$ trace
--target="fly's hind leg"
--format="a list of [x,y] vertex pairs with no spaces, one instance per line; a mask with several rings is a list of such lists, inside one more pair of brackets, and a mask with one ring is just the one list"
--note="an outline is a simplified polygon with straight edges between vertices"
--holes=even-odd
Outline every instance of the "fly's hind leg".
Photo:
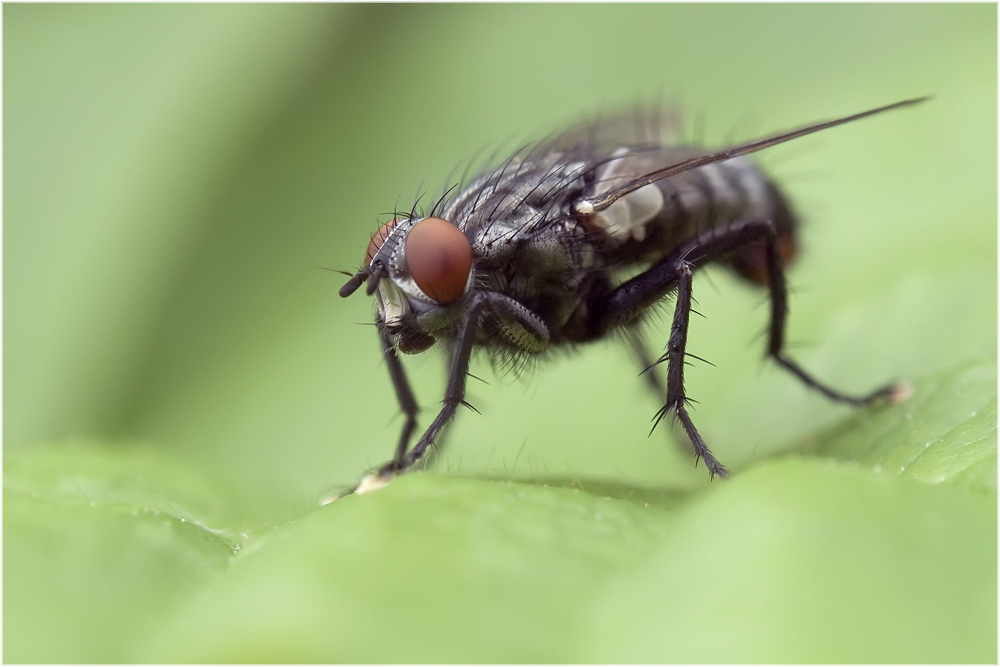
[[785,354],[784,349],[785,340],[784,335],[788,311],[787,298],[787,289],[782,261],[773,228],[766,233],[765,242],[771,309],[769,335],[768,354],[782,367],[790,372],[808,387],[821,393],[829,399],[857,406],[867,405],[882,399],[895,403],[905,400],[912,392],[910,385],[904,382],[891,383],[862,396],[850,395],[831,388],[808,373],[800,365]]

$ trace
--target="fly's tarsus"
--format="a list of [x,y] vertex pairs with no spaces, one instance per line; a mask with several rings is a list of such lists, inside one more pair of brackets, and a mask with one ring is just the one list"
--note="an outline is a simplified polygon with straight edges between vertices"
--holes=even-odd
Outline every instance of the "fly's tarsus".
[[[649,385],[665,402],[654,418],[653,430],[667,415],[679,422],[698,459],[705,462],[711,478],[728,474],[699,433],[689,413],[683,375],[687,357],[704,360],[686,351],[694,272],[709,263],[723,264],[747,281],[767,289],[770,303],[767,355],[807,386],[833,400],[857,406],[905,400],[913,391],[906,383],[893,383],[861,397],[843,393],[816,379],[785,353],[785,329],[788,313],[785,263],[795,257],[797,221],[780,189],[745,155],[819,131],[923,101],[919,97],[718,151],[668,144],[647,133],[662,126],[660,118],[635,117],[630,128],[621,118],[559,134],[551,141],[517,152],[495,169],[473,178],[469,186],[448,189],[427,216],[418,216],[416,207],[382,226],[372,238],[363,266],[339,291],[345,298],[365,285],[377,301],[376,323],[397,400],[406,418],[393,458],[355,487],[356,494],[375,490],[424,459],[461,406],[477,411],[464,399],[472,351],[485,348],[498,361],[539,358],[550,349],[586,343],[622,330],[633,348]],[[447,386],[440,411],[411,448],[419,410],[398,353],[417,353],[440,341],[451,357]],[[675,292],[675,303],[666,352],[655,361],[646,349],[639,329],[650,309]],[[426,219],[435,220],[420,229],[436,232],[411,245],[419,257],[406,258],[408,234]],[[666,362],[666,382],[654,371]],[[473,257],[469,263],[461,236],[465,237]],[[619,142],[608,128],[620,128],[623,137]],[[622,281],[623,271],[634,276]]]

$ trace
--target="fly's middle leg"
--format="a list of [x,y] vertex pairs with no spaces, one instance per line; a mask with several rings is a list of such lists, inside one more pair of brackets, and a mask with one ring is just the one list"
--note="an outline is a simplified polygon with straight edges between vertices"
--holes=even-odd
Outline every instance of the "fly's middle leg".
[[[689,402],[683,386],[683,371],[685,363],[688,325],[691,309],[693,268],[716,259],[765,236],[773,227],[767,222],[740,222],[725,228],[709,230],[675,250],[646,271],[621,285],[610,294],[594,325],[595,330],[606,331],[614,327],[633,324],[646,309],[672,291],[677,290],[675,309],[667,351],[656,363],[667,362],[666,403],[657,414],[654,426],[671,413],[676,416],[699,458],[704,460],[712,476],[725,477],[727,470],[713,455],[694,425],[687,408]],[[650,382],[655,386],[659,381],[651,377]]]
[[639,330],[629,330],[626,335],[628,342],[638,363],[641,370],[640,374],[654,394],[659,397],[665,394],[665,386],[656,369],[660,361],[649,352],[646,342]]
[[714,458],[695,428],[686,409],[687,401],[683,386],[683,370],[688,319],[691,308],[691,269],[724,257],[736,250],[752,244],[763,244],[766,250],[768,283],[771,303],[770,333],[767,354],[806,385],[833,400],[855,405],[866,405],[884,398],[896,403],[908,395],[909,387],[904,383],[893,383],[862,396],[855,396],[832,389],[815,378],[784,353],[784,335],[788,309],[786,283],[774,225],[769,221],[742,221],[723,228],[707,231],[672,252],[646,271],[619,286],[609,296],[594,325],[595,330],[601,331],[635,322],[644,310],[676,289],[677,299],[667,352],[660,360],[668,363],[667,400],[656,421],[671,413],[676,415],[700,458],[704,459],[712,474],[725,475],[725,468]]
[[692,297],[692,267],[681,259],[676,266],[678,289],[671,331],[666,351],[661,360],[667,362],[666,402],[656,416],[654,427],[666,416],[672,413],[678,419],[692,444],[696,455],[705,462],[711,477],[718,475],[725,478],[727,470],[713,455],[696,429],[687,410],[689,400],[684,392],[683,373],[685,362],[685,352]]
[[[641,374],[653,394],[660,400],[666,395],[666,386],[658,371],[658,365],[667,360],[665,355],[657,358],[650,354],[646,343],[638,331],[630,331],[627,335],[628,341],[638,362],[641,369]],[[686,352],[685,357],[693,357],[714,366],[711,362]],[[687,452],[692,450],[684,448]],[[679,445],[683,446],[679,441]]]

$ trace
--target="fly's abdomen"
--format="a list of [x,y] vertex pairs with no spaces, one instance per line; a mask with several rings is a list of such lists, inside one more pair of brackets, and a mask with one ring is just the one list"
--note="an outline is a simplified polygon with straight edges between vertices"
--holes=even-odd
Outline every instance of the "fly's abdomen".
[[[648,185],[630,193],[589,219],[590,226],[602,234],[610,257],[619,263],[653,262],[703,233],[724,228],[734,223],[755,220],[770,220],[777,230],[782,256],[789,261],[795,250],[794,233],[796,222],[784,197],[755,163],[745,157],[730,160],[693,169]],[[618,152],[622,156],[608,163],[595,180],[596,190],[612,189],[660,164],[675,162],[697,155],[695,151],[678,148],[658,151]],[[766,259],[762,245],[743,249],[726,259],[740,275],[760,284],[766,284]]]

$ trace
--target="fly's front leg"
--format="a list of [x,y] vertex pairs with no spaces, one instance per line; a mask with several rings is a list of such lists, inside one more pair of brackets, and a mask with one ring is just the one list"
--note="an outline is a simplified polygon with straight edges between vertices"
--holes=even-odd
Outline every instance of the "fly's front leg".
[[479,317],[487,300],[486,294],[480,293],[471,299],[454,354],[442,408],[433,422],[410,452],[404,456],[401,467],[397,468],[387,466],[382,469],[397,474],[410,467],[424,456],[428,447],[432,445],[440,432],[452,419],[459,405],[464,404],[465,391],[473,344],[478,326]]
[[[465,320],[461,327],[452,362],[442,408],[435,419],[411,450],[406,451],[405,442],[401,441],[396,458],[380,467],[377,472],[364,478],[355,490],[355,493],[363,493],[383,487],[393,478],[404,472],[421,460],[440,432],[452,419],[459,405],[464,403],[465,390],[472,349],[480,314],[487,299],[484,293],[472,296],[466,315]],[[408,437],[408,434],[404,426],[404,435]]]
[[[417,421],[418,406],[401,362],[396,351],[384,330],[380,329],[379,336],[381,345],[398,402],[405,416],[405,420],[393,460],[389,465],[403,465],[408,445]],[[320,503],[325,505],[337,499],[353,493],[363,493],[380,488],[389,481],[376,473],[375,475],[367,475],[357,486],[345,492],[341,492],[324,497]]]
[[[441,455],[447,444],[450,433],[446,428],[438,435],[429,451],[422,458],[422,469],[426,469],[434,465]],[[451,362],[455,357],[457,349],[457,341],[445,341],[443,347],[443,352],[445,357]],[[444,377],[446,383],[449,379],[451,370],[450,366],[446,366]]]
[[401,362],[396,351],[383,330],[380,334],[380,340],[389,371],[390,377],[400,406],[405,416],[405,420],[393,461],[402,464],[414,429],[417,423],[417,414],[419,410],[416,400],[407,379]]

